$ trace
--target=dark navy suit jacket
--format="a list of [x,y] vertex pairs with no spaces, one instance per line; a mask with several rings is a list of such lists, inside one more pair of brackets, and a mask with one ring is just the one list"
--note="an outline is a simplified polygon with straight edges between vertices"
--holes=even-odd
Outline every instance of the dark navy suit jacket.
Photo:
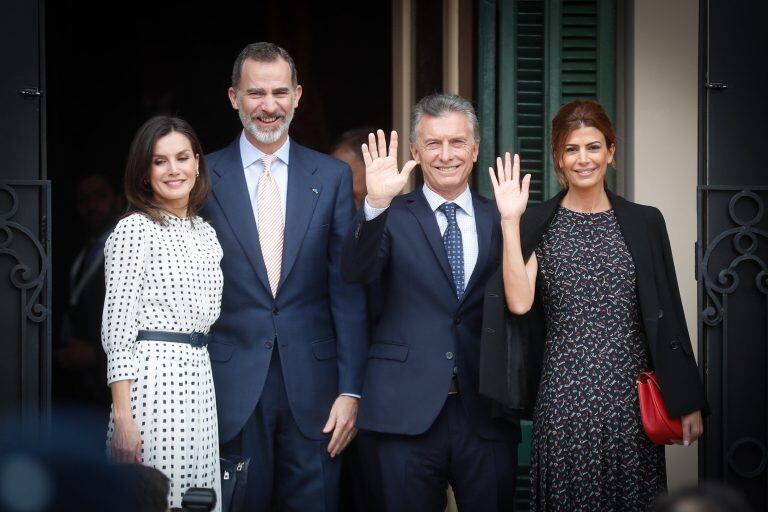
[[478,259],[460,302],[456,297],[451,272],[436,218],[421,189],[395,199],[387,210],[375,219],[366,222],[363,210],[359,211],[344,247],[343,264],[344,277],[351,282],[368,283],[380,276],[384,291],[380,318],[375,328],[368,352],[368,361],[358,419],[358,427],[378,432],[415,435],[424,433],[433,423],[446,401],[451,383],[453,368],[457,367],[461,400],[474,430],[484,438],[496,439],[509,434],[510,425],[491,420],[491,400],[478,394],[479,347],[484,289],[487,280],[500,263],[501,238],[498,212],[493,202],[476,194],[472,195],[478,238]]
[[367,344],[365,295],[362,287],[342,282],[340,271],[340,260],[343,238],[349,229],[354,215],[351,174],[347,165],[291,141],[289,157],[284,246],[281,277],[277,297],[271,294],[241,159],[238,139],[231,145],[206,157],[212,181],[212,193],[202,214],[216,231],[224,253],[222,263],[224,282],[221,314],[213,329],[209,346],[218,408],[220,442],[228,442],[241,430],[260,399],[272,355],[273,343],[277,341],[287,395],[294,418],[303,435],[313,439],[323,439],[322,430],[334,401],[340,393],[361,394]]

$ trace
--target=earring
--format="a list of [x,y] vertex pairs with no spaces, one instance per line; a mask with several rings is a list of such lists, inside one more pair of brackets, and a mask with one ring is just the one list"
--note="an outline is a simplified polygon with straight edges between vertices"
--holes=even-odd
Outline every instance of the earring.
[[199,167],[196,171],[196,177],[199,177],[200,174],[199,169]]

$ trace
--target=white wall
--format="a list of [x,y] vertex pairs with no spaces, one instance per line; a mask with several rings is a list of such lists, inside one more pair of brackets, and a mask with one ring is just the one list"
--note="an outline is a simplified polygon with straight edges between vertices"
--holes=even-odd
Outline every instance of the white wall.
[[[697,130],[698,32],[698,0],[635,0],[630,7],[628,34],[635,34],[628,47],[626,67],[632,67],[626,88],[631,99],[627,102],[627,144],[633,145],[628,154],[626,184],[634,201],[659,207],[667,223],[686,316],[693,343],[696,351],[696,282],[694,278],[694,245],[696,238]],[[695,445],[688,448],[674,446],[667,449],[668,482],[671,490],[697,481],[697,449]]]

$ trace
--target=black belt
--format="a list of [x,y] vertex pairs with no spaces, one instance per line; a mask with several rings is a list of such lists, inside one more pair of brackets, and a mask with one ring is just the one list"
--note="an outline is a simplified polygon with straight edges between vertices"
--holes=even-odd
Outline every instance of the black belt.
[[211,335],[198,332],[184,333],[165,331],[138,330],[137,341],[145,340],[167,342],[186,343],[196,347],[205,347],[210,340]]

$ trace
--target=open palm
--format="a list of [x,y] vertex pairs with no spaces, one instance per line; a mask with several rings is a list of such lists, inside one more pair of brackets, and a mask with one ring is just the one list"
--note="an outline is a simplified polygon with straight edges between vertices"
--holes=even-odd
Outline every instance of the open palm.
[[398,171],[397,160],[398,139],[396,131],[392,131],[388,153],[386,145],[385,135],[382,130],[377,130],[377,137],[371,132],[368,137],[368,143],[361,146],[366,169],[367,203],[376,208],[383,208],[388,206],[394,197],[398,195],[407,183],[410,173],[417,164],[415,160],[409,160],[403,167],[402,171]]
[[503,163],[501,158],[497,156],[498,177],[492,167],[488,168],[497,206],[502,220],[519,220],[526,208],[529,196],[530,174],[527,174],[520,182],[520,163],[518,154],[514,155],[514,164],[509,152],[506,152]]

